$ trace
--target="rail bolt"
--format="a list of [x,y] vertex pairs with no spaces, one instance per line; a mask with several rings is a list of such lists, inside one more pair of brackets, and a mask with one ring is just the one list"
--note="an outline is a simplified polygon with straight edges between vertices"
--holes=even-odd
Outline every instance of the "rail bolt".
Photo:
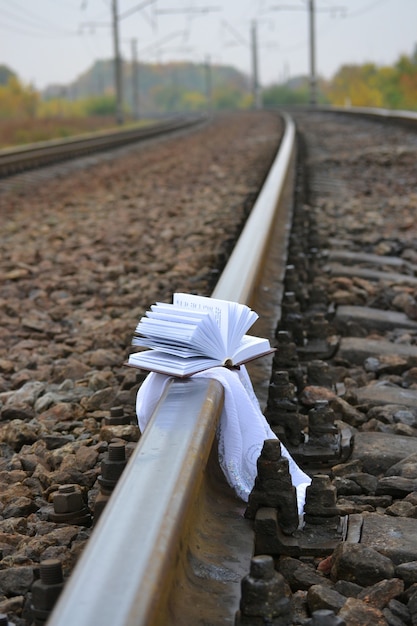
[[268,555],[259,555],[251,558],[250,573],[241,580],[241,594],[240,608],[235,617],[235,626],[251,626],[255,624],[266,624],[286,626],[291,625],[290,614],[290,603],[285,594],[285,585],[283,576],[275,571],[273,558]]
[[107,458],[103,459],[101,463],[101,474],[98,478],[99,485],[111,491],[114,488],[126,465],[126,448],[124,442],[111,442],[108,447],[108,454]]
[[103,419],[106,425],[125,425],[130,423],[130,418],[126,415],[122,406],[115,406],[110,408],[110,416]]
[[49,559],[41,561],[39,570],[40,578],[33,583],[31,591],[32,593],[32,603],[31,607],[34,620],[36,626],[40,626],[45,624],[62,590],[64,583],[62,568],[60,561],[56,559]]
[[75,512],[81,510],[84,506],[83,498],[80,489],[75,485],[68,484],[59,486],[58,491],[54,496],[53,500],[54,510],[58,514]]

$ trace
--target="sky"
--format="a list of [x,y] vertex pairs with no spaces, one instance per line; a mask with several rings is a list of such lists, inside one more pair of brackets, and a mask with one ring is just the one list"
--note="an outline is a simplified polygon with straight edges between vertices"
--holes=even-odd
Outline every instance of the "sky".
[[[112,6],[115,1],[121,55],[127,62],[132,60],[135,47],[138,60],[149,63],[164,63],[172,60],[231,65],[248,75],[252,74],[254,39],[256,44],[259,83],[265,86],[302,74],[309,74],[311,65],[310,42],[310,0],[0,0],[0,65],[5,65],[16,73],[23,83],[41,89],[52,84],[68,85],[92,66],[95,60],[114,58]],[[314,0],[315,75],[330,79],[342,65],[371,62],[379,66],[394,64],[402,54],[411,55],[417,42],[417,0]]]

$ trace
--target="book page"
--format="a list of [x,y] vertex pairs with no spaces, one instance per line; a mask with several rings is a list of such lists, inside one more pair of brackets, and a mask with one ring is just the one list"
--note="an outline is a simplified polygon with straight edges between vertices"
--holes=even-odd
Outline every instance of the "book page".
[[174,345],[188,348],[190,353],[197,355],[203,355],[218,359],[227,358],[218,326],[209,312],[192,311],[172,304],[160,304],[156,303],[141,319],[136,327],[134,345],[141,345],[145,347],[162,348],[165,343],[171,354]]
[[238,365],[263,355],[273,352],[271,348],[269,340],[264,338],[246,335],[244,335],[237,350],[234,354],[234,364]]
[[173,297],[173,304],[182,307],[195,311],[210,312],[215,320],[220,330],[225,349],[225,353],[232,357],[235,350],[239,344],[242,337],[258,318],[258,315],[247,306],[234,302],[206,297],[183,293],[175,293]]
[[215,320],[217,325],[220,329],[223,337],[227,337],[227,319],[229,312],[228,302],[190,294],[182,293],[174,293],[173,298],[173,305],[185,308],[191,311],[200,312],[211,313]]
[[128,365],[145,370],[157,372],[180,377],[189,376],[200,371],[221,365],[221,362],[204,357],[198,357],[184,358],[155,350],[150,350],[129,355]]

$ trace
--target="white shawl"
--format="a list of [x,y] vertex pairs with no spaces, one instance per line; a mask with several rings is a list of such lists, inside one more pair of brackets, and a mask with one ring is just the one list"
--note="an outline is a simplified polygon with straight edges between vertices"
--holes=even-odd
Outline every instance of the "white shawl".
[[[213,368],[194,375],[195,378],[212,378],[218,380],[224,388],[225,398],[217,434],[218,442],[219,463],[229,484],[240,498],[246,502],[253,487],[257,473],[257,461],[265,440],[276,438],[261,410],[245,367],[241,366],[239,370],[233,370],[222,367]],[[170,377],[152,372],[148,375],[137,394],[136,411],[140,430],[143,431],[152,415]],[[301,516],[303,512],[306,488],[311,484],[311,479],[301,470],[281,442],[281,452],[289,461],[289,469],[293,484],[296,488],[298,511]]]

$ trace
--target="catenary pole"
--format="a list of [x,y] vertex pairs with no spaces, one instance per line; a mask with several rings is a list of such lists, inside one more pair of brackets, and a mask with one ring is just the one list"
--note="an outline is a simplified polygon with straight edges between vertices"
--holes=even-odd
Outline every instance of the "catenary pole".
[[139,70],[137,58],[137,40],[133,38],[131,43],[132,53],[132,104],[133,116],[135,120],[138,120],[140,116],[139,99]]
[[259,83],[258,62],[257,30],[257,25],[255,19],[251,26],[251,40],[252,62],[252,69],[253,91],[254,107],[257,111],[261,108],[261,104]]
[[114,55],[114,70],[115,80],[116,102],[116,123],[121,125],[124,121],[123,116],[123,105],[122,82],[122,68],[119,43],[119,30],[118,26],[119,18],[118,13],[117,0],[112,0],[112,17],[113,33]]
[[314,0],[309,0],[309,30],[310,36],[309,40],[310,50],[310,74],[309,78],[310,84],[310,105],[315,106],[317,103],[316,75],[315,48],[315,11]]
[[210,56],[207,56],[205,63],[205,86],[207,109],[208,112],[211,112],[212,108],[212,82],[211,61]]

